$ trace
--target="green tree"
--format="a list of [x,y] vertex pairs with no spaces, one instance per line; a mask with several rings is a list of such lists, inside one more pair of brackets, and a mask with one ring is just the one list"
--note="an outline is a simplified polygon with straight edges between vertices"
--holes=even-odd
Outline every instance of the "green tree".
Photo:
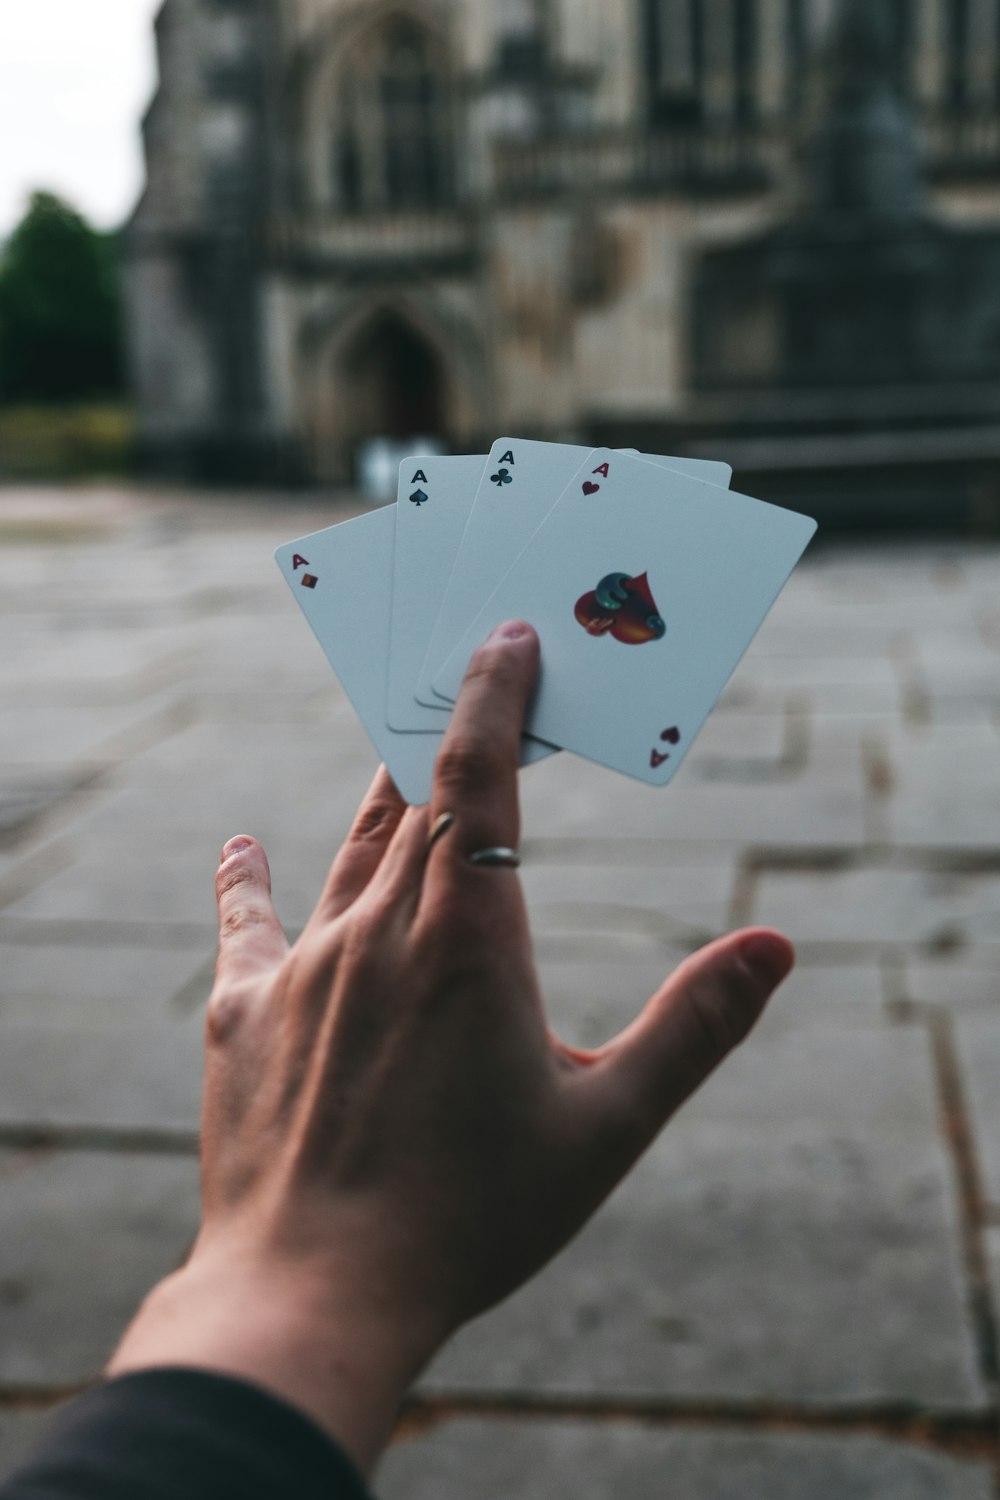
[[116,237],[97,233],[71,207],[53,195],[41,192],[33,195],[28,212],[7,243],[0,260],[0,400],[7,402],[63,402],[118,394],[123,388],[122,323],[119,243]]

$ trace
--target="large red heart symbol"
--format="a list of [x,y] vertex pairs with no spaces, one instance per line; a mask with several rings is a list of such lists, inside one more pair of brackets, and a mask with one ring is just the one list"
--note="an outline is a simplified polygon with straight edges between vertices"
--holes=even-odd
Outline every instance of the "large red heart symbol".
[[589,496],[599,491],[601,486],[590,481],[588,481],[583,484],[583,492],[585,496]]
[[609,635],[623,644],[638,644],[662,639],[666,633],[666,624],[660,616],[645,573],[638,578],[617,571],[604,577],[596,589],[582,596],[575,605],[575,618],[591,636]]

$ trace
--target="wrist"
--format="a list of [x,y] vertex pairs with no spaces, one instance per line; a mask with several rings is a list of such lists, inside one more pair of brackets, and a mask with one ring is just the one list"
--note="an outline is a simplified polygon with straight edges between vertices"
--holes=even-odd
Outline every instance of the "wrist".
[[110,1378],[148,1368],[174,1366],[206,1369],[251,1381],[303,1410],[339,1442],[363,1474],[369,1475],[390,1437],[404,1394],[434,1353],[439,1341],[408,1327],[405,1321],[372,1306],[368,1297],[297,1266],[252,1266],[195,1255],[186,1266],[157,1285],[146,1298],[104,1373]]

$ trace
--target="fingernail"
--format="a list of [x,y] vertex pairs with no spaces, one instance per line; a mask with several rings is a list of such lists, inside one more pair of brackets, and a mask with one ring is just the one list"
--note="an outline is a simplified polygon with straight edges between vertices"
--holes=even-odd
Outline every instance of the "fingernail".
[[254,841],[250,838],[245,836],[237,836],[227,842],[222,851],[220,863],[224,863],[228,858],[251,847]]
[[786,977],[795,963],[789,942],[775,934],[755,933],[747,937],[740,948],[740,956],[750,971],[753,978],[763,987],[773,991]]
[[487,643],[494,643],[516,641],[525,639],[533,633],[533,628],[526,622],[519,620],[511,620],[498,625],[487,638]]

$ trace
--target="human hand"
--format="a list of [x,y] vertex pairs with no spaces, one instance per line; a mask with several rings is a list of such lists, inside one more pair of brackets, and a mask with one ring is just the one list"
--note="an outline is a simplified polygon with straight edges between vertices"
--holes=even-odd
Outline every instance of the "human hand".
[[[438,760],[431,808],[407,810],[384,770],[378,774],[302,937],[290,948],[273,909],[265,851],[248,837],[229,841],[218,874],[220,945],[216,983],[209,1003],[202,1139],[203,1222],[188,1264],[150,1297],[108,1373],[167,1363],[202,1364],[256,1379],[304,1407],[332,1430],[364,1470],[378,1457],[405,1389],[455,1328],[513,1292],[568,1242],[647,1148],[673,1113],[749,1030],[794,960],[789,943],[767,929],[733,934],[688,958],[622,1034],[595,1052],[562,1044],[546,1024],[519,878],[514,870],[469,864],[472,851],[519,843],[517,776],[521,726],[538,667],[538,640],[529,627],[511,625],[494,634],[473,660]],[[428,851],[429,835],[447,813],[453,818]]]

